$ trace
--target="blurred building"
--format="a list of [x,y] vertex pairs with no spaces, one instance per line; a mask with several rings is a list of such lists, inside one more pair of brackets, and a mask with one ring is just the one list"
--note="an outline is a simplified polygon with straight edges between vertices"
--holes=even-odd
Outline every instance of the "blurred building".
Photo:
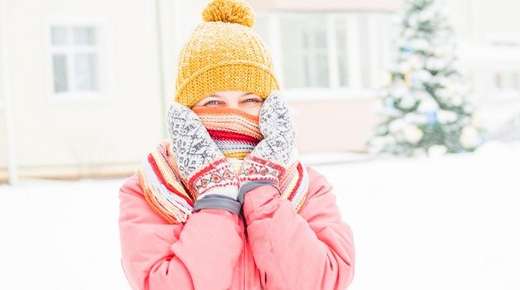
[[[207,0],[104,1],[98,0],[0,0],[0,181],[9,175],[51,177],[104,176],[130,173],[145,155],[166,133],[164,116],[173,93],[178,53],[193,29],[202,20],[200,14]],[[294,109],[300,149],[303,153],[363,152],[376,120],[378,89],[388,81],[388,71],[395,50],[392,40],[398,31],[393,24],[393,17],[401,5],[399,0],[305,1],[287,0],[251,1],[257,12],[256,28],[271,51],[282,86]],[[474,86],[473,99],[484,108],[482,115],[484,121],[492,125],[499,125],[520,110],[520,41],[518,12],[520,4],[513,1],[458,0],[448,2],[450,15],[460,40],[460,56],[464,62],[467,76]]]

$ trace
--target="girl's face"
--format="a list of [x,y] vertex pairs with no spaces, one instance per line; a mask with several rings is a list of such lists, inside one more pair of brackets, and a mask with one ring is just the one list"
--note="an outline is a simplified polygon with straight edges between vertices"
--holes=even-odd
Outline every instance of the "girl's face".
[[259,96],[255,94],[241,91],[219,91],[202,99],[193,106],[193,108],[198,107],[212,107],[216,108],[221,107],[233,108],[241,110],[246,113],[253,115],[258,116],[260,108],[264,100]]

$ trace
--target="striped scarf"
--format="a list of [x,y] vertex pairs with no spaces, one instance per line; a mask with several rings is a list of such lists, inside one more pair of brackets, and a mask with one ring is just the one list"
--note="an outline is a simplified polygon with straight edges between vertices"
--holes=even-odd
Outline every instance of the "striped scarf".
[[[147,202],[154,211],[170,223],[184,223],[192,211],[196,199],[183,183],[175,163],[170,140],[165,139],[149,152],[138,170],[139,182]],[[251,115],[237,109],[230,108],[196,107],[192,109],[198,115],[214,141],[231,163],[235,172],[239,170],[244,157],[249,154],[263,137],[258,126],[258,116]],[[281,197],[289,200],[296,211],[300,210],[307,196],[308,186],[308,179],[307,172],[302,163],[298,161],[289,167],[286,175],[282,178],[280,183]]]

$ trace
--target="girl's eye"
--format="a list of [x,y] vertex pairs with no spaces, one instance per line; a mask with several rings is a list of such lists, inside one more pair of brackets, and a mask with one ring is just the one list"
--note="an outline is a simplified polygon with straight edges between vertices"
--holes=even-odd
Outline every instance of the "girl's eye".
[[203,105],[205,106],[210,105],[218,105],[219,103],[219,101],[217,100],[211,100],[207,102]]
[[254,102],[261,102],[259,99],[255,98],[249,98],[244,101],[245,102],[251,102],[249,101]]

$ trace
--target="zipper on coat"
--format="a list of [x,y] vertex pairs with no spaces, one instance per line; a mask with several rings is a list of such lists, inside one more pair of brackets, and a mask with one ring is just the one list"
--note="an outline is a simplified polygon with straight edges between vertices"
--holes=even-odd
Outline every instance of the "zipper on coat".
[[241,267],[243,271],[242,278],[242,288],[243,290],[247,290],[246,287],[246,266],[247,260],[246,262],[247,247],[246,228],[246,223],[245,219],[242,214],[241,216],[243,228],[242,234],[243,238],[244,246],[243,248],[244,252],[242,256],[242,267]]
[[247,249],[248,245],[247,244],[247,240],[245,223],[244,221],[244,252],[243,263],[244,267],[242,267],[244,270],[243,280],[243,284],[242,286],[244,290],[248,290],[246,289],[247,267]]
[[246,290],[245,287],[245,260],[246,248],[246,244],[245,229],[245,225],[243,222],[242,238],[244,243],[244,247],[243,249],[244,253],[242,254],[241,265],[242,273],[242,284],[241,288],[242,290]]
[[246,284],[247,274],[247,256],[246,256],[248,251],[247,250],[247,239],[244,240],[245,245],[244,250],[244,274],[243,278],[244,282],[243,283],[244,290],[248,290],[246,288],[247,282]]

